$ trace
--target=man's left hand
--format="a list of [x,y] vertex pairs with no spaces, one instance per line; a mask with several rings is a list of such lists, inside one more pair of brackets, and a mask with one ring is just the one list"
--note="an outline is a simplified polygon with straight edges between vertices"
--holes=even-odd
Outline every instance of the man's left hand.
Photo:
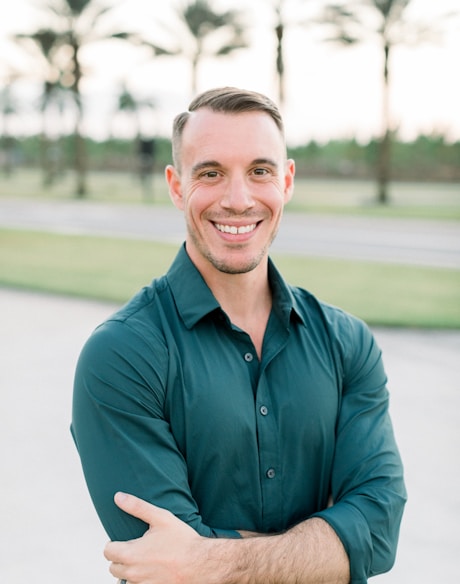
[[123,493],[116,493],[114,500],[118,507],[127,513],[142,520],[149,525],[149,529],[141,538],[124,542],[109,542],[106,546],[104,552],[105,558],[111,562],[110,571],[114,577],[125,580],[131,584],[174,584],[185,581],[191,583],[195,582],[197,567],[194,563],[194,557],[198,560],[200,556],[198,550],[206,539],[201,537],[189,526],[177,518],[167,510],[157,507],[137,497]]

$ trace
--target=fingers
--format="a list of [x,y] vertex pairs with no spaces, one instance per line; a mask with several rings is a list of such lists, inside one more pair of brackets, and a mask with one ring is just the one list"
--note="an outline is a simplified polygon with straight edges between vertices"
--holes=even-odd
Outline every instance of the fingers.
[[126,552],[125,542],[108,542],[105,547],[103,553],[105,558],[109,561],[115,564],[122,564],[126,557]]
[[[114,497],[114,501],[118,507],[127,513],[141,520],[146,523],[151,527],[162,527],[167,521],[169,517],[174,517],[169,512],[153,505],[133,495],[121,492],[117,492]],[[141,541],[138,539],[127,541],[112,541],[107,543],[104,550],[104,554],[105,558],[116,566],[117,564],[122,565],[128,562],[131,558],[132,548],[137,549],[134,543]]]
[[183,561],[182,550],[190,550],[192,541],[201,538],[192,528],[168,511],[151,504],[135,496],[119,492],[114,495],[115,504],[122,510],[146,523],[150,527],[142,537],[127,541],[111,541],[105,546],[104,553],[105,558],[111,563],[109,570],[114,577],[121,579],[126,579],[129,584],[133,584],[137,582],[159,582],[174,581],[178,578],[174,574],[180,570],[187,571],[189,563]]
[[119,508],[129,514],[143,521],[149,525],[161,524],[168,520],[168,518],[171,514],[167,511],[161,508],[155,506],[133,495],[120,492],[117,492],[114,497],[114,501]]
[[[103,554],[110,563],[108,570],[113,577],[118,579],[118,584],[123,581],[128,582],[137,582],[136,576],[137,576],[135,567],[129,561],[129,556],[122,552],[120,554],[117,548],[117,542],[110,542],[106,547]],[[121,558],[122,559],[129,563],[120,562]]]

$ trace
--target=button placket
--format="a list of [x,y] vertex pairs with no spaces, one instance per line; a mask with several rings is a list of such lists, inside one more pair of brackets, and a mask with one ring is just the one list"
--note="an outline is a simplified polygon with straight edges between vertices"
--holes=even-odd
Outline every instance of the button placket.
[[268,530],[279,521],[282,511],[282,506],[279,501],[282,500],[282,463],[280,457],[278,428],[276,411],[273,407],[271,396],[271,390],[265,375],[266,364],[262,363],[256,394],[255,412],[258,436],[259,456],[259,465],[263,502],[264,524]]

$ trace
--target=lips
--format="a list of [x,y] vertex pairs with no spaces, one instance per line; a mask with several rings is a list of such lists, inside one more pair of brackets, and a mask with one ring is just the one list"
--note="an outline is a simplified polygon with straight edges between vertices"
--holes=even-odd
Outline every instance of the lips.
[[257,224],[255,223],[238,227],[234,225],[228,225],[224,224],[214,223],[216,229],[223,233],[232,234],[232,235],[245,234],[252,232],[256,228]]

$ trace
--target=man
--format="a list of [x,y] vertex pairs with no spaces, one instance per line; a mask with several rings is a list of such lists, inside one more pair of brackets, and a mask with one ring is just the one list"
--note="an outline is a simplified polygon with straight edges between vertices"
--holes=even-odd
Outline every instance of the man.
[[76,372],[72,429],[94,505],[112,541],[104,550],[112,575],[131,584],[207,583],[365,583],[368,577],[392,568],[405,497],[401,463],[388,414],[388,394],[379,350],[363,322],[318,300],[304,290],[287,285],[267,255],[293,188],[295,163],[287,159],[282,120],[275,105],[263,95],[230,87],[204,92],[173,122],[173,165],[165,169],[173,204],[184,213],[187,229],[186,241],[166,275],[157,279],[93,333],[82,352]]

